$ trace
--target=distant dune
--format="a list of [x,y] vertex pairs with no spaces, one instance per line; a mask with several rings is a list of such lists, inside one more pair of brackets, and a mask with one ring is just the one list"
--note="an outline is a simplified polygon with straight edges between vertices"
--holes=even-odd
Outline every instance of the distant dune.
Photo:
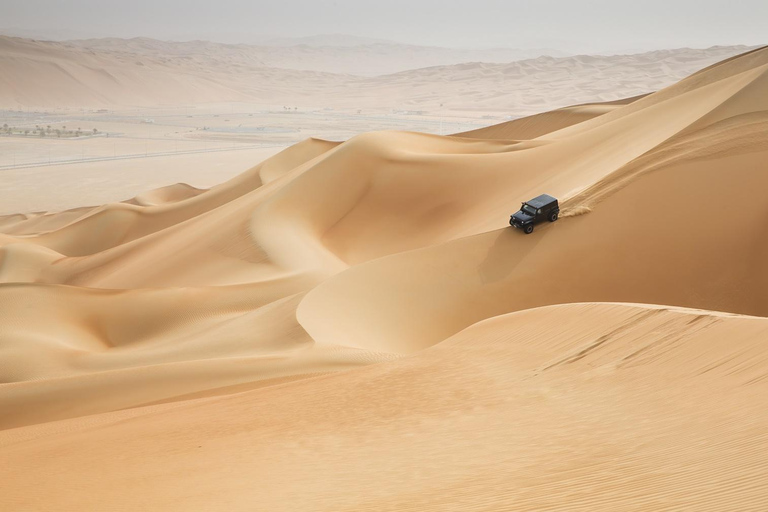
[[[554,57],[546,56],[523,60],[527,56],[512,50],[469,51],[395,45],[382,43],[344,47],[289,46],[261,47],[204,42],[172,43],[143,38],[127,40],[111,39],[64,42],[46,42],[0,36],[0,108],[112,107],[197,104],[223,102],[247,102],[265,105],[297,105],[316,108],[408,110],[436,113],[489,112],[520,116],[578,103],[610,101],[652,92],[722,59],[741,53],[747,47],[715,47],[703,50],[684,49],[659,51],[635,55]],[[503,63],[474,62],[484,60]]]
[[[722,61],[652,94],[609,103],[582,104],[455,136],[394,132],[369,133],[341,143],[308,138],[208,191],[179,183],[122,202],[64,212],[0,217],[0,445],[5,469],[0,508],[10,510],[560,510],[768,510],[768,416],[765,411],[768,376],[768,53],[765,47]],[[545,191],[560,198],[563,217],[526,235],[507,226],[508,215],[523,201]],[[34,63],[42,77],[66,60],[62,53],[41,61],[38,43],[7,41],[21,70]],[[507,66],[468,65],[454,71],[480,76],[566,67],[562,60],[541,59]],[[574,74],[626,72],[634,58],[571,58]],[[391,83],[452,72],[436,68],[385,79]],[[666,57],[657,53],[641,73],[659,77]]]
[[369,76],[379,75],[432,66],[448,65],[475,61],[503,63],[542,56],[563,57],[566,53],[552,49],[532,49],[528,50],[507,48],[469,49],[419,46],[372,39],[328,35],[303,38],[266,39],[262,45],[223,44],[204,41],[170,42],[146,38],[137,38],[128,40],[112,38],[70,41],[65,44],[88,50],[125,53],[129,52],[144,56],[161,58],[170,55],[225,58],[246,65],[258,65],[276,68]]

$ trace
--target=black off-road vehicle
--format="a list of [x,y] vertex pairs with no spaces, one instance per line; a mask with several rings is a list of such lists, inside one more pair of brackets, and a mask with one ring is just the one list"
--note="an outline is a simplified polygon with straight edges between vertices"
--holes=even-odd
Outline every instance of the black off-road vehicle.
[[556,221],[560,211],[557,199],[546,194],[542,195],[523,203],[521,209],[510,217],[510,225],[521,229],[527,234],[533,233],[534,224],[545,219],[551,222]]

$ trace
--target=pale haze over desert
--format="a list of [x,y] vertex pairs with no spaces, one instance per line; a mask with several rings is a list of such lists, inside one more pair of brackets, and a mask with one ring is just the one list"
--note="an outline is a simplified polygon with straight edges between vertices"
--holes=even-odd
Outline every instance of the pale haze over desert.
[[0,0],[0,511],[683,511],[768,511],[768,52],[767,2],[452,1],[107,1]]

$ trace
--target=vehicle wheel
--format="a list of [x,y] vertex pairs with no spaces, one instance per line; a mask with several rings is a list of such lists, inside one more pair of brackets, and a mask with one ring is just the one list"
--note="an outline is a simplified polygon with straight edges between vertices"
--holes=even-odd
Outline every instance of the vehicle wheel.
[[529,234],[533,232],[534,228],[533,224],[529,224],[525,226],[524,229],[525,234]]
[[558,212],[552,212],[549,216],[548,220],[551,222],[555,222],[558,218]]

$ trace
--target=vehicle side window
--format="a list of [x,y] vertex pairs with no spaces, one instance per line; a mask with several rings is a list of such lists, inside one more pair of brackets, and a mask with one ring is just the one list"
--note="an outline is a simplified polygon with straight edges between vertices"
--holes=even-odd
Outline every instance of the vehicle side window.
[[537,215],[542,213],[542,210],[541,209],[537,209],[536,214],[537,212]]

